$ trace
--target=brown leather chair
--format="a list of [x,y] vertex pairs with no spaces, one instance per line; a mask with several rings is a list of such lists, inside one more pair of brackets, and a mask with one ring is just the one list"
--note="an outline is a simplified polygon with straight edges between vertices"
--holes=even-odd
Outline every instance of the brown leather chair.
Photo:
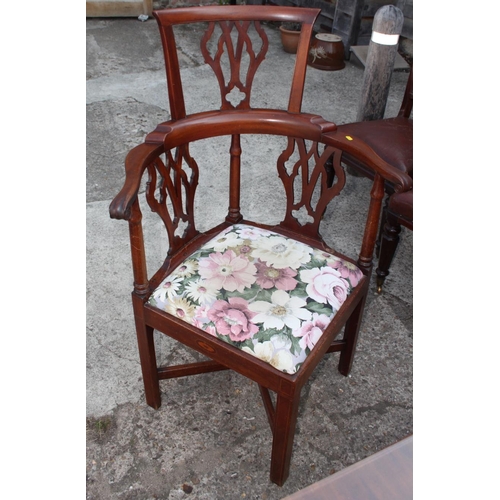
[[[385,161],[399,170],[411,176],[413,175],[413,121],[412,117],[413,99],[413,69],[411,67],[401,106],[397,116],[378,120],[355,122],[338,126],[338,131],[343,134],[359,138],[371,147]],[[357,158],[347,152],[343,157],[342,162],[356,172],[369,178],[373,178],[374,172]],[[386,190],[389,195],[394,192],[394,188],[389,181],[386,185]]]
[[377,292],[381,293],[384,282],[389,273],[389,268],[391,264],[397,248],[399,240],[399,235],[401,231],[401,225],[413,231],[413,189],[400,193],[393,194],[390,198],[386,213],[386,221],[382,229],[379,254],[378,265],[376,270],[377,280]]
[[[374,152],[391,165],[402,172],[413,178],[413,121],[412,117],[413,99],[413,69],[411,67],[401,106],[397,116],[383,119],[350,123],[338,126],[338,132],[346,135],[360,139],[372,148]],[[380,248],[383,228],[387,219],[387,209],[391,195],[396,191],[394,185],[388,181],[385,185],[386,198],[381,218],[379,235],[377,239],[376,252],[377,256],[383,259],[384,264],[380,268],[382,273],[389,273],[385,267],[385,263],[392,260],[392,256],[382,256]],[[347,166],[349,172],[355,175],[361,175],[373,179],[374,173],[365,163],[351,154],[343,153],[342,163]],[[333,175],[327,161],[330,182],[333,180]],[[382,284],[376,288],[381,291]]]
[[[411,178],[380,159],[363,141],[348,139],[320,116],[301,112],[309,43],[318,9],[253,6],[213,6],[167,9],[153,13],[159,25],[164,50],[171,117],[147,136],[144,142],[130,151],[125,162],[125,185],[110,205],[110,217],[128,220],[134,281],[132,301],[147,405],[157,409],[161,404],[160,380],[230,369],[252,380],[258,385],[272,432],[271,480],[281,486],[288,476],[301,390],[326,352],[340,352],[338,370],[346,377],[351,370],[372,268],[372,259],[386,180],[402,190],[411,187]],[[366,222],[358,257],[343,256],[327,245],[318,230],[327,204],[342,191],[346,180],[340,158],[345,152],[360,160],[374,172]],[[269,43],[262,21],[303,23],[286,110],[251,108],[250,100],[253,78],[266,54]],[[221,108],[187,115],[174,33],[177,24],[202,23],[201,53],[218,78]],[[196,203],[207,209],[227,202],[209,195],[199,201],[198,180],[212,174],[206,153],[212,138],[218,142],[227,140],[226,158],[216,160],[227,168],[228,214],[203,233],[198,230]],[[245,174],[255,173],[263,185],[278,175],[283,187],[283,219],[278,224],[267,225],[245,219],[240,211],[240,195],[252,196],[255,177],[240,174],[245,167]],[[145,204],[162,219],[170,245],[163,264],[152,274],[148,273],[141,206]],[[193,363],[157,366],[154,329],[183,344],[202,357]],[[240,140],[242,134],[258,134],[267,153],[269,141],[279,141],[280,149],[273,165],[260,161],[252,165],[242,161],[242,152],[251,161],[253,151]],[[326,181],[325,161],[332,155],[336,181],[329,187]],[[227,97],[236,87],[243,98],[237,103]],[[145,203],[139,193],[145,185]],[[302,213],[308,216],[306,222],[297,215]],[[242,189],[245,178],[250,188]],[[282,81],[276,90],[283,91]]]

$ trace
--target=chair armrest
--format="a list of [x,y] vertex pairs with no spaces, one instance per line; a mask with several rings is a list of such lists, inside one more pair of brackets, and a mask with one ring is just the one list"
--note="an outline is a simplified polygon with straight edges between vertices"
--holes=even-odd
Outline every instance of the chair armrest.
[[347,135],[341,131],[334,131],[323,135],[322,140],[325,144],[338,148],[350,154],[361,161],[386,180],[394,185],[395,192],[403,192],[412,188],[413,180],[408,174],[396,168],[388,163],[378,155],[376,154],[374,150],[363,141],[355,137]]
[[292,113],[287,111],[270,109],[252,109],[242,110],[208,111],[190,115],[185,118],[162,123],[158,125],[154,131],[147,135],[145,142],[151,144],[165,143],[166,148],[178,146],[183,143],[217,136],[237,134],[268,134],[285,135],[312,140],[321,141],[322,134],[336,130],[337,126],[333,123],[327,121],[318,115],[305,113]]
[[163,144],[141,144],[130,151],[125,160],[125,166],[126,176],[124,185],[121,190],[111,203],[109,208],[110,218],[128,220],[131,215],[131,207],[137,197],[141,182],[142,176],[147,166],[158,156],[164,151]]
[[109,211],[111,218],[130,220],[131,214],[131,208],[137,197],[142,177],[147,166],[166,150],[200,139],[224,135],[262,133],[294,136],[316,141],[320,141],[322,134],[336,130],[336,124],[324,120],[321,116],[304,113],[292,113],[280,110],[259,110],[246,110],[212,111],[195,114],[179,120],[173,120],[159,124],[154,131],[148,134],[144,143],[136,147],[129,152],[125,160],[125,166],[126,176],[124,186],[110,204]]

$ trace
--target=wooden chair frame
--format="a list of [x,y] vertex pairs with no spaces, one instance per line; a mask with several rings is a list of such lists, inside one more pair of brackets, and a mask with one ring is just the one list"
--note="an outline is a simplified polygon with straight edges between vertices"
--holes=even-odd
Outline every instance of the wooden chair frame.
[[[267,6],[212,6],[173,9],[155,12],[162,36],[172,119],[159,125],[142,144],[131,150],[125,161],[126,177],[125,184],[110,206],[110,217],[129,221],[134,286],[132,300],[147,405],[159,409],[161,401],[159,380],[230,369],[256,382],[260,390],[273,436],[270,478],[281,486],[288,476],[301,390],[326,352],[340,352],[339,372],[347,376],[351,368],[372,268],[372,256],[376,239],[385,181],[389,180],[400,190],[409,189],[412,180],[386,163],[362,142],[337,134],[335,125],[318,116],[300,112],[305,76],[308,47],[318,10]],[[319,232],[321,218],[329,201],[340,193],[344,174],[340,159],[344,151],[354,155],[371,167],[375,174],[361,251],[357,260],[346,259],[357,264],[365,275],[338,312],[297,373],[289,375],[146,302],[160,282],[188,256],[224,228],[241,222],[275,231],[317,248],[339,255],[326,245]],[[261,134],[286,137],[288,145],[276,163],[287,197],[286,216],[280,224],[271,227],[245,220],[240,212],[241,134]],[[287,110],[251,109],[250,92],[253,75],[264,55],[253,53],[246,29],[255,21],[295,21],[303,24]],[[217,58],[205,53],[205,58],[218,77],[221,91],[221,109],[186,115],[173,27],[177,23],[208,22],[206,40],[217,23],[223,31],[217,47],[229,49],[231,65],[230,82],[224,80]],[[189,143],[214,136],[228,136],[230,145],[228,166],[230,190],[228,214],[220,225],[204,233],[197,231],[193,214],[195,193],[201,171],[189,151]],[[148,176],[146,195],[149,207],[163,219],[171,245],[164,263],[150,278],[147,270],[141,211],[138,194],[144,174]],[[208,357],[208,361],[165,367],[157,367],[153,333],[155,329]],[[251,69],[245,82],[240,81],[238,69],[244,47],[250,52]],[[331,155],[338,183],[327,186],[325,163]],[[245,95],[241,103],[234,107],[225,97],[235,86]],[[294,147],[301,158],[290,172],[284,165]],[[311,173],[301,176],[302,198],[294,199],[294,186],[304,167]],[[304,208],[312,221],[303,226],[292,214]],[[311,199],[316,186],[321,186],[321,196],[314,207]],[[234,29],[239,32],[235,46],[227,36]],[[261,49],[266,53],[268,41],[264,38]],[[275,405],[269,391],[276,393]],[[343,338],[336,338],[344,327]],[[186,228],[180,236],[179,227]],[[185,164],[192,174],[186,174]]]

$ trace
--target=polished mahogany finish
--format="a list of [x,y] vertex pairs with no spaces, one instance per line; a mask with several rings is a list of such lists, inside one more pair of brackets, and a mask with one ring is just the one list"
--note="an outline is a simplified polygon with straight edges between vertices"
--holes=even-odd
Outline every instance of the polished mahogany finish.
[[[259,386],[273,436],[270,480],[281,486],[288,476],[301,389],[326,352],[340,352],[339,371],[346,376],[351,369],[372,267],[372,260],[384,190],[384,182],[389,181],[401,191],[411,188],[411,177],[393,167],[378,156],[362,141],[338,133],[336,125],[318,116],[300,113],[310,36],[319,10],[265,6],[208,6],[165,10],[154,12],[162,35],[172,119],[161,124],[147,136],[145,142],[131,150],[125,159],[126,179],[123,187],[110,206],[110,217],[129,221],[134,286],[132,300],[147,404],[157,409],[161,403],[160,380],[227,369],[231,369],[256,382]],[[322,239],[319,228],[322,216],[328,203],[342,192],[345,176],[340,157],[346,152],[357,157],[375,172],[361,252],[356,259],[341,257],[358,265],[364,276],[346,300],[297,372],[291,375],[278,370],[263,361],[148,303],[148,299],[159,284],[184,260],[220,231],[236,223],[245,223],[267,229],[337,255]],[[269,176],[280,176],[287,199],[284,219],[272,227],[245,220],[240,211],[242,134],[259,134],[283,140],[283,151],[269,167]],[[303,23],[290,90],[287,110],[253,109],[250,104],[253,77],[266,53],[268,42],[261,21],[291,21]],[[189,115],[186,112],[173,28],[176,24],[205,22],[206,31],[201,40],[201,50],[208,65],[213,69],[220,87],[221,101],[220,108]],[[205,232],[198,231],[194,214],[194,205],[199,178],[207,171],[202,158],[191,157],[191,144],[202,139],[227,135],[228,164],[229,194],[227,217],[215,227]],[[147,270],[141,211],[138,194],[146,178],[145,196],[150,209],[160,217],[168,235],[169,249],[163,264],[152,276]],[[154,329],[209,357],[209,361],[166,367],[157,367],[153,333]],[[329,186],[326,178],[325,161],[332,156],[336,181]],[[217,53],[210,53],[207,43],[216,31]],[[238,104],[227,97],[236,87],[243,96]],[[221,69],[222,51],[226,51],[229,68]],[[309,220],[302,224],[296,217],[297,212],[305,212]],[[207,199],[205,205],[226,203],[219,199]],[[258,37],[259,49],[254,51],[252,40]],[[243,59],[249,64],[241,78]],[[276,393],[275,403],[270,392]]]

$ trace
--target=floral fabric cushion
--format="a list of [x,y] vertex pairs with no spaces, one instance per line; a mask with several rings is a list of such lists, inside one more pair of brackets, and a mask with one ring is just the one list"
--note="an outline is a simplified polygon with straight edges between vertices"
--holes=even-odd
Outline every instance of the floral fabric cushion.
[[328,253],[270,231],[243,224],[236,224],[226,229],[189,257],[162,282],[149,299],[149,303],[268,363],[277,369],[291,374],[296,373],[336,313],[363,275],[356,266]]

